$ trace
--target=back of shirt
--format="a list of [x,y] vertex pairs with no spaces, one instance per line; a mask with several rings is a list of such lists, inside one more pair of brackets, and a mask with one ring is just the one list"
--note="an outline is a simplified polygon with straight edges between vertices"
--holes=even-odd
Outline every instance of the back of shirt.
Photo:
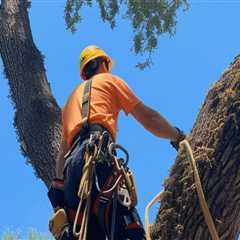
[[[90,99],[90,107],[89,124],[99,124],[108,129],[112,137],[115,141],[116,135],[117,123],[120,110],[124,111],[126,115],[132,111],[136,104],[140,102],[138,98],[134,95],[132,91],[124,81],[118,77],[113,75],[109,73],[103,73],[95,75],[92,79],[92,85]],[[72,140],[77,133],[81,127],[81,122],[82,118],[81,114],[83,91],[85,83],[82,83],[73,91],[65,105],[62,111],[62,138],[67,141],[68,147],[71,145]]]

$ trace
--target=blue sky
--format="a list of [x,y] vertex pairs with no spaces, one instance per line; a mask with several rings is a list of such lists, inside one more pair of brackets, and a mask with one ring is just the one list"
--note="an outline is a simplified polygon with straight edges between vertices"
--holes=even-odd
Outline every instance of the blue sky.
[[[80,83],[79,76],[79,54],[84,47],[90,44],[96,44],[103,48],[114,60],[115,64],[113,73],[125,79],[141,100],[161,113],[173,124],[181,128],[188,134],[192,127],[209,88],[221,75],[236,55],[240,53],[240,43],[239,21],[240,1],[200,0],[191,1],[191,6],[188,12],[179,12],[176,35],[170,38],[167,34],[160,38],[158,50],[153,54],[154,67],[141,71],[134,66],[141,59],[131,52],[133,32],[128,21],[118,18],[116,30],[112,31],[108,25],[101,22],[96,5],[92,9],[86,8],[82,11],[83,21],[78,27],[77,33],[73,35],[67,30],[64,24],[63,13],[65,1],[60,0],[56,1],[34,0],[30,12],[31,25],[34,39],[38,47],[45,56],[45,65],[53,93],[61,107],[75,86]],[[40,232],[47,233],[48,219],[51,214],[51,207],[47,198],[47,189],[41,181],[35,177],[32,169],[20,153],[13,124],[13,108],[9,101],[7,80],[0,73],[0,110],[1,122],[0,141],[2,161],[0,179],[1,192],[0,209],[1,214],[0,223],[0,233],[9,229],[18,229],[24,234],[30,227],[37,228]],[[127,147],[130,153],[130,166],[135,173],[139,197],[138,209],[143,219],[146,204],[150,201],[155,194],[161,190],[164,179],[167,175],[176,155],[174,151],[166,140],[159,139],[147,132],[131,117],[127,118],[121,113],[119,123],[118,142]],[[151,212],[151,220],[156,215],[156,206]],[[2,63],[0,63],[1,73],[3,70]]]

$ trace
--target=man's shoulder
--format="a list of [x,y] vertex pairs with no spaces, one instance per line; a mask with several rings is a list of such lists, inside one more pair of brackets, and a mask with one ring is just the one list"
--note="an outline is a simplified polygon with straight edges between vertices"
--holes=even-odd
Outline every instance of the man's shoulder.
[[115,83],[116,84],[120,84],[124,82],[125,82],[120,76],[110,73],[102,73],[104,74],[100,74],[102,75],[98,77],[101,77],[101,79],[106,81],[107,82]]
[[76,86],[75,87],[70,94],[68,100],[78,96],[82,91],[84,83],[85,82],[81,83]]

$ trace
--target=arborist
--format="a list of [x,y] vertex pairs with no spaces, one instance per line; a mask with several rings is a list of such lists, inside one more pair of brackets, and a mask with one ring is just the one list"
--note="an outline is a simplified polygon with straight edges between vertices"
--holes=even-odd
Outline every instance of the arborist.
[[[131,171],[127,166],[128,154],[124,148],[116,143],[116,134],[119,111],[123,110],[126,115],[130,114],[149,131],[158,137],[169,139],[172,145],[177,149],[179,144],[185,137],[182,131],[174,127],[159,113],[147,106],[138,98],[124,81],[111,73],[113,61],[104,51],[96,46],[92,45],[85,48],[80,55],[80,75],[84,82],[73,91],[62,110],[62,135],[59,155],[56,160],[56,177],[53,181],[48,194],[50,200],[53,206],[55,213],[50,222],[50,229],[56,239],[121,240],[127,239],[134,240],[145,240],[145,232],[137,211],[135,207],[137,200],[134,183]],[[126,154],[126,158],[117,158],[117,151],[122,151]]]

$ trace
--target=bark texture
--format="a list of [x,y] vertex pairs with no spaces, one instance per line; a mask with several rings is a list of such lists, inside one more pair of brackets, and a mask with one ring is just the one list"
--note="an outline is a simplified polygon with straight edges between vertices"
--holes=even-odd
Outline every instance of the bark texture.
[[37,177],[41,178],[48,186],[54,174],[55,158],[59,148],[60,130],[61,125],[60,118],[60,109],[57,104],[51,93],[50,86],[47,80],[44,67],[42,55],[36,47],[33,41],[28,14],[29,3],[25,0],[6,0],[2,2],[0,13],[0,51],[4,66],[6,77],[9,82],[11,98],[16,111],[15,114],[14,124],[16,128],[22,150],[35,170]]
[[[240,229],[240,127],[240,57],[237,57],[228,70],[224,72],[222,76],[218,82],[212,86],[199,113],[195,124],[189,137],[188,138],[194,151],[194,155],[196,159],[205,195],[219,235],[221,240],[232,240],[237,239]],[[181,150],[171,171],[169,176],[164,183],[164,191],[161,198],[161,202],[155,225],[152,232],[153,239],[205,240],[211,239],[200,207],[193,179],[193,175],[191,167],[186,158],[185,153]]]

